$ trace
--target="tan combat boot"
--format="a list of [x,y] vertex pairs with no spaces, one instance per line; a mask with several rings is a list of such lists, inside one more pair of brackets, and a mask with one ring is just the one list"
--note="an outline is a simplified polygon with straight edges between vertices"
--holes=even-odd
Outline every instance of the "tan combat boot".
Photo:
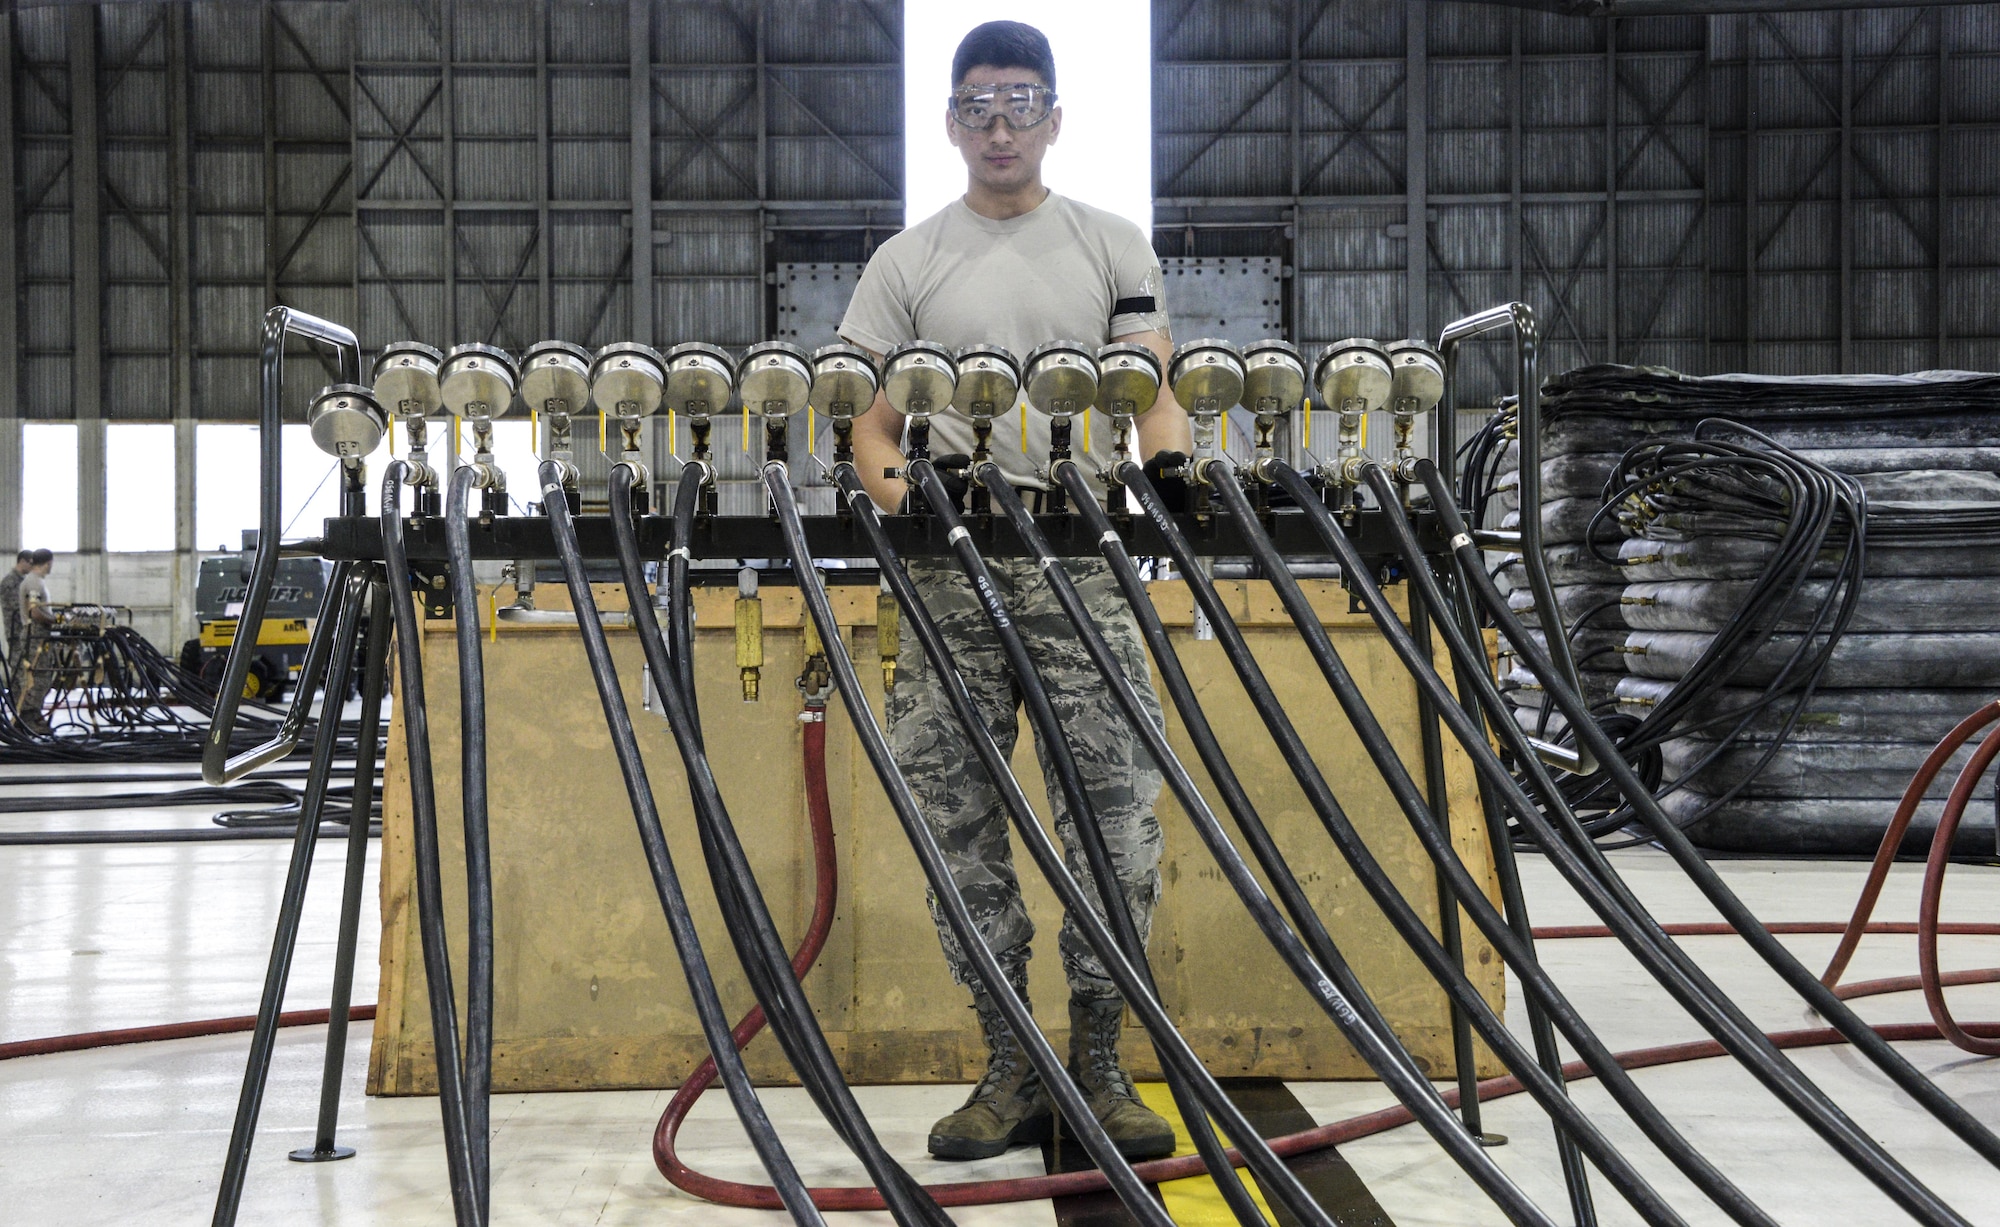
[[1053,1123],[1049,1096],[1041,1080],[996,1004],[985,993],[975,993],[975,1003],[989,1054],[986,1071],[963,1106],[934,1124],[928,1138],[928,1152],[940,1160],[966,1160],[993,1157],[1012,1147],[1041,1144],[1051,1136]]
[[1121,1154],[1132,1161],[1170,1156],[1177,1144],[1170,1122],[1145,1106],[1136,1093],[1131,1076],[1119,1066],[1117,1050],[1125,1005],[1121,997],[1081,1000],[1072,997],[1069,1008],[1071,1029],[1069,1069],[1075,1076],[1093,1112]]

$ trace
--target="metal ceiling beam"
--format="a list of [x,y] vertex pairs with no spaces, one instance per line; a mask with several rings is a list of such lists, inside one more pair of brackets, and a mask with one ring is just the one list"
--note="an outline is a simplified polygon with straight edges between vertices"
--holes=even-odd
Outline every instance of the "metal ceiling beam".
[[1981,0],[1873,0],[1455,0],[1455,2],[1513,7],[1577,17],[1639,17],[1846,11],[1851,10],[1909,8],[1926,9],[1947,6],[1971,6]]

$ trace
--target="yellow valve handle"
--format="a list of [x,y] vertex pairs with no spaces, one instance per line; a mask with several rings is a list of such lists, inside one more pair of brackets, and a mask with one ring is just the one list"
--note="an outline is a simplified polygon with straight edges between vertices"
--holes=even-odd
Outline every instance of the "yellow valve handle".
[[1310,451],[1312,440],[1313,410],[1311,401],[1308,396],[1303,402],[1303,449]]
[[1090,454],[1091,444],[1091,409],[1087,407],[1082,412],[1082,448],[1087,458]]
[[807,423],[807,451],[809,456],[815,455],[816,433],[816,420],[814,408],[809,404]]
[[1361,415],[1358,446],[1365,451],[1367,444],[1369,419],[1370,415],[1365,412]]
[[746,405],[742,417],[742,432],[741,441],[743,453],[748,457],[751,453],[751,431],[750,412]]
[[675,411],[669,407],[667,414],[668,449],[671,458],[678,458],[677,445],[677,423]]
[[606,454],[607,436],[607,418],[605,413],[601,408],[598,414],[599,434],[599,448],[600,454]]
[[497,617],[499,588],[497,584],[489,593],[489,608],[488,612],[489,642],[497,643],[498,621]]

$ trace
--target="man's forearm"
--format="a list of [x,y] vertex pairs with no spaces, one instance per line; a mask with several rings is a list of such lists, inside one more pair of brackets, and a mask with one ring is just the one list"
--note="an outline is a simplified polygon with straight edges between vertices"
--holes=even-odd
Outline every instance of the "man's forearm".
[[854,439],[855,464],[864,485],[878,508],[890,514],[900,511],[905,496],[906,484],[901,477],[886,475],[889,470],[901,471],[907,461],[897,443],[876,430],[863,430],[858,422]]

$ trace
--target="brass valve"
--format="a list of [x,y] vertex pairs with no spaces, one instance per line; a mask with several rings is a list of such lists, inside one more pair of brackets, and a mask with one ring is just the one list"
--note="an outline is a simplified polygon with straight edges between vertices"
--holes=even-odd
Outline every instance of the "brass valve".
[[751,568],[744,568],[739,574],[739,596],[734,605],[736,660],[741,679],[743,702],[759,701],[759,685],[764,656],[762,603],[757,588],[757,572]]
[[885,696],[894,690],[899,649],[899,611],[894,595],[885,588],[878,593],[876,626],[878,650],[881,661]]

